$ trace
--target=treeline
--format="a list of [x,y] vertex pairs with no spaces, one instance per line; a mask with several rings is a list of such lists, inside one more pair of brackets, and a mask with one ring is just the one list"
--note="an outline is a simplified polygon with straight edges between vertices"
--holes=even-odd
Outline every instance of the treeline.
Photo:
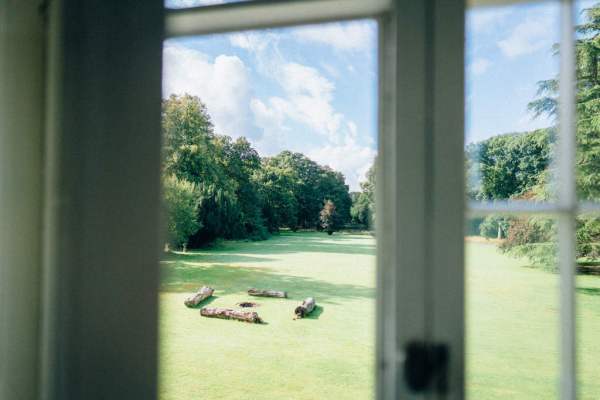
[[232,239],[248,238],[258,240],[267,238],[269,234],[284,227],[292,229],[325,229],[330,232],[351,221],[352,200],[343,175],[326,166],[319,165],[302,154],[284,151],[273,157],[262,158],[243,136],[235,140],[227,136],[216,134],[206,108],[199,98],[188,95],[178,96],[173,95],[162,102],[163,151],[163,181],[169,239],[172,246],[179,247],[183,246],[198,247],[219,238]]

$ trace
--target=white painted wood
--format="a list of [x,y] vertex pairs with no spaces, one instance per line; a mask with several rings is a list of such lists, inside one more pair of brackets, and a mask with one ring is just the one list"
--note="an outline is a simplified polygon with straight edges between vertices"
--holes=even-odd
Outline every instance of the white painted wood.
[[193,8],[168,11],[165,28],[167,37],[194,35],[286,26],[350,19],[375,17],[390,9],[391,0],[307,0],[267,1],[263,0]]
[[396,50],[397,22],[391,13],[379,20],[379,36],[378,129],[379,133],[376,175],[376,219],[375,223],[377,243],[377,304],[376,317],[377,321],[376,366],[376,395],[378,400],[394,400],[398,398],[396,394],[396,382],[398,378],[397,342],[396,337],[397,294],[396,287],[398,228],[397,197],[397,163],[396,150],[397,146],[396,123],[397,52]]
[[428,237],[426,241],[428,247],[426,260],[429,275],[427,290],[427,298],[430,303],[428,329],[429,338],[433,343],[448,344],[450,353],[447,383],[447,393],[433,393],[431,399],[457,400],[465,398],[464,355],[465,318],[464,311],[465,274],[464,263],[464,224],[465,212],[464,167],[464,23],[465,7],[464,0],[432,0],[431,4],[429,56],[428,64],[431,72],[428,78],[430,100],[428,114],[430,121],[426,132],[430,137],[428,156],[430,174],[428,184]]
[[43,17],[38,8],[40,2],[0,0],[0,399],[35,399],[38,395],[38,379],[41,273],[41,261],[43,126],[43,78],[44,34]]
[[559,215],[558,222],[558,259],[560,275],[560,400],[573,400],[577,399],[576,382],[576,325],[575,302],[575,265],[576,253],[575,222],[577,202],[575,179],[575,153],[576,149],[575,134],[576,130],[575,107],[576,76],[575,71],[576,60],[575,53],[575,35],[574,0],[561,0],[560,4],[561,22],[559,101],[559,127],[556,164],[557,168],[557,203],[568,212]]
[[378,399],[414,399],[437,398],[435,393],[412,394],[403,378],[404,350],[408,342],[416,340],[437,340],[451,346],[451,378],[450,393],[444,398],[459,399],[464,395],[463,362],[463,235],[464,201],[463,176],[463,37],[464,6],[461,1],[432,0],[421,2],[397,0],[393,12],[381,19],[380,114],[380,169],[378,177],[378,259],[380,292],[378,350],[379,354]]

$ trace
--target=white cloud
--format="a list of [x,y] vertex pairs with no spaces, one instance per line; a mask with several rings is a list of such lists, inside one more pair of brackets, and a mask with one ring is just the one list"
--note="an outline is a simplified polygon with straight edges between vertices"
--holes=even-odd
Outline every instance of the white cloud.
[[338,50],[353,51],[360,51],[369,49],[373,45],[375,37],[375,31],[373,23],[362,22],[343,22],[303,27],[294,29],[293,34],[299,41],[311,42],[330,46]]
[[186,93],[197,96],[205,103],[214,123],[216,132],[234,137],[249,134],[252,123],[249,104],[251,96],[250,82],[245,64],[236,56],[219,55],[212,61],[201,52],[188,48],[171,44],[166,44],[163,51],[163,96],[167,97],[171,94],[182,94]]
[[260,100],[255,98],[251,100],[250,105],[251,110],[254,116],[254,123],[262,132],[262,136],[254,142],[259,154],[268,156],[276,154],[286,147],[286,136],[291,130],[286,124],[286,109],[289,107],[285,100],[277,97],[273,97],[269,99],[267,104]]
[[484,33],[493,32],[500,24],[504,24],[514,10],[514,7],[505,7],[475,7],[469,10],[467,14],[467,30],[477,33]]
[[344,117],[341,113],[336,112],[331,103],[333,99],[333,94],[335,87],[333,83],[323,76],[314,68],[295,63],[287,63],[277,67],[277,73],[274,77],[285,92],[285,97],[273,96],[265,103],[257,99],[253,99],[251,108],[255,118],[255,124],[266,131],[266,136],[270,136],[268,132],[273,126],[274,121],[283,121],[287,118],[307,126],[317,133],[326,137],[331,143],[340,143],[339,129]]
[[325,63],[321,64],[322,68],[327,72],[329,76],[335,79],[339,78],[340,76],[340,74],[337,68],[331,65],[331,64],[330,64]]
[[331,168],[344,174],[347,183],[352,191],[360,191],[360,185],[358,184],[366,179],[366,173],[374,161],[377,152],[372,148],[367,146],[362,146],[356,141],[357,135],[357,130],[356,125],[350,120],[347,124],[347,133],[343,144],[339,145],[328,145],[314,149],[308,153],[309,157],[321,164],[330,166]]
[[472,73],[476,75],[481,75],[485,73],[492,64],[492,63],[489,59],[483,58],[477,58],[469,66]]
[[232,46],[241,48],[249,51],[256,52],[261,52],[265,50],[272,42],[276,40],[276,36],[272,34],[249,32],[251,33],[236,33],[228,35],[229,41]]
[[531,14],[526,17],[518,24],[514,28],[507,37],[497,43],[503,54],[510,58],[513,58],[522,55],[530,54],[541,49],[549,49],[553,40],[552,33],[556,28],[551,14],[547,12],[539,12],[541,13]]
[[281,73],[278,78],[279,82],[286,93],[288,106],[287,113],[289,117],[310,127],[318,133],[327,136],[329,140],[335,142],[339,140],[337,136],[339,127],[343,118],[342,114],[336,112],[331,104],[335,87],[333,83],[323,76],[314,68],[295,63],[287,63],[281,67]]

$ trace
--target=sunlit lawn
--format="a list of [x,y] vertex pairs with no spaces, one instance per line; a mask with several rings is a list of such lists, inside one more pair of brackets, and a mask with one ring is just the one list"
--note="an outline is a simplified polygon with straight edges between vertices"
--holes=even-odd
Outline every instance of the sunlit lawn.
[[[163,263],[164,281],[161,294],[161,399],[167,399],[367,399],[373,397],[374,311],[375,297],[374,240],[371,236],[316,233],[289,233],[261,242],[228,242],[217,249],[171,257],[167,263]],[[186,294],[201,285],[209,285],[215,288],[215,297],[210,306],[235,307],[236,303],[247,300],[260,303],[257,311],[267,324],[259,325],[200,317],[198,310],[186,309],[183,304]],[[318,307],[313,318],[293,321],[293,310],[302,299],[309,296],[315,297]],[[287,290],[290,299],[259,298],[246,296],[246,290],[251,287]]]
[[[557,399],[559,344],[558,275],[528,267],[528,260],[517,260],[500,254],[493,244],[468,243],[467,248],[467,364],[468,394],[470,399]],[[593,276],[579,276],[577,283],[577,297],[579,332],[579,399],[600,400],[600,278]]]
[[[160,385],[161,399],[289,399],[302,400],[325,399],[373,399],[375,241],[371,236],[353,234],[285,233],[263,242],[226,242],[213,249],[167,256],[162,265],[163,283],[160,294],[161,306]],[[468,393],[470,399],[547,399],[555,397],[557,381],[558,335],[557,275],[526,267],[526,261],[509,258],[499,253],[493,245],[470,242],[467,246],[467,320]],[[600,278],[587,276],[579,278],[578,302],[580,318],[582,399],[600,399]],[[260,303],[256,310],[267,324],[257,325],[199,317],[199,311],[185,308],[182,303],[187,294],[202,285],[209,285],[217,289],[210,306],[233,307],[239,302],[249,300]],[[293,308],[306,296],[315,296],[319,307],[312,318],[293,321]],[[289,291],[289,299],[250,298],[245,294],[249,287],[269,288]]]

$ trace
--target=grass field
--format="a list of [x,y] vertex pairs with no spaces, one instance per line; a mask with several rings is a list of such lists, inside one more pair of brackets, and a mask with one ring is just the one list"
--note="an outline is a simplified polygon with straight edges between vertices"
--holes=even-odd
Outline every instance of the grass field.
[[[160,391],[162,400],[201,399],[292,399],[297,400],[330,399],[368,399],[373,397],[375,273],[375,241],[368,235],[305,233],[286,233],[263,242],[226,242],[213,249],[169,255],[162,264],[163,280],[160,296],[160,360],[161,364]],[[495,246],[482,243],[468,243],[467,248],[467,324],[468,394],[471,399],[550,399],[555,397],[557,377],[557,275],[526,267],[526,262],[509,258],[497,252]],[[581,353],[581,399],[600,399],[600,279],[596,277],[579,277],[578,294]],[[203,284],[216,288],[214,299],[209,300],[211,306],[234,307],[236,303],[249,299],[245,292],[249,287],[274,288],[289,291],[290,299],[251,299],[260,304],[256,310],[267,324],[261,325],[201,318],[198,311],[185,308],[182,303],[187,294]],[[319,307],[311,318],[293,321],[293,307],[306,296],[315,296]]]

